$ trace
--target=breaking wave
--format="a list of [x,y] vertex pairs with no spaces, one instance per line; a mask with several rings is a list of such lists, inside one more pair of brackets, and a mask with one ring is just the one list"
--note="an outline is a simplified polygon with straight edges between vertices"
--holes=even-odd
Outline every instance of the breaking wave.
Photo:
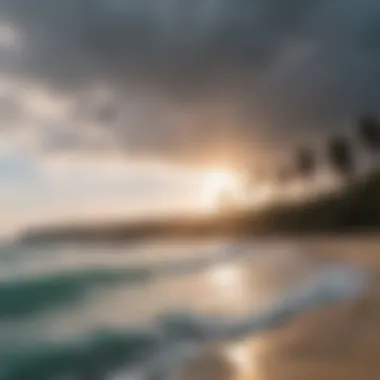
[[[244,338],[279,326],[301,313],[314,308],[328,306],[329,304],[358,297],[367,289],[368,281],[367,275],[360,270],[338,266],[333,266],[305,284],[296,286],[261,313],[254,313],[231,319],[227,319],[213,315],[206,317],[187,312],[161,315],[155,318],[151,325],[143,329],[132,326],[129,331],[98,331],[79,339],[64,343],[48,342],[24,346],[6,347],[0,357],[0,380],[11,380],[92,379],[128,379],[131,373],[137,378],[144,380],[152,377],[162,379],[172,378],[173,373],[192,355],[200,353],[206,344],[230,341]],[[111,283],[119,276],[98,273],[81,277],[75,288],[86,287],[88,283]],[[134,273],[134,280],[140,280],[146,273]],[[122,273],[119,278],[123,280],[127,275]]]
[[0,318],[21,317],[60,306],[65,306],[82,300],[90,292],[103,288],[108,288],[124,284],[142,284],[163,277],[191,275],[223,261],[238,257],[237,253],[233,256],[229,248],[221,253],[195,259],[181,260],[174,260],[138,267],[104,267],[75,269],[64,273],[60,272],[0,281]]
[[82,300],[87,293],[95,288],[112,286],[118,284],[127,282],[134,283],[146,281],[151,277],[151,273],[145,269],[87,269],[89,270],[77,271],[61,274],[53,274],[41,277],[30,278],[7,281],[0,282],[0,318],[9,317],[23,316],[58,306]]

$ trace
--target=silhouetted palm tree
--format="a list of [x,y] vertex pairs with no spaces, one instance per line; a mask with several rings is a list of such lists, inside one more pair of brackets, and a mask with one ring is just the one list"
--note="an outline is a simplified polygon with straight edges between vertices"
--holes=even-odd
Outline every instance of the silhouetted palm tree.
[[372,156],[371,157],[372,171],[374,165],[377,171],[378,163],[378,156],[375,156],[376,153],[380,153],[380,125],[379,121],[375,118],[370,116],[363,116],[359,121],[357,133],[359,138],[362,143],[367,149]]
[[296,153],[296,159],[295,168],[296,174],[300,175],[303,178],[308,178],[312,177],[315,173],[316,169],[316,159],[314,154],[312,150],[303,147],[299,149]]
[[367,149],[373,152],[380,152],[380,124],[377,119],[371,116],[364,116],[359,120],[358,131],[358,136]]
[[353,147],[345,137],[337,136],[330,139],[328,143],[327,152],[328,159],[334,171],[347,180],[352,178],[354,174],[355,170],[355,160],[354,156]]

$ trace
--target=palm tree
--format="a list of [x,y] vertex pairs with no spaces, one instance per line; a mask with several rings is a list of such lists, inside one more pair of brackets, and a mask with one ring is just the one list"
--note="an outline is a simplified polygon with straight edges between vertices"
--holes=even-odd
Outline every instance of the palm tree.
[[364,116],[359,120],[358,129],[358,137],[370,152],[376,152],[380,151],[380,124],[377,119],[371,116]]
[[296,164],[295,170],[297,174],[304,178],[308,178],[312,177],[315,173],[316,169],[316,159],[313,153],[310,149],[303,147],[296,152]]
[[348,139],[344,137],[340,136],[335,136],[329,140],[327,148],[327,153],[328,159],[334,171],[347,180],[352,178],[354,174],[355,170],[355,162],[353,148]]
[[[358,128],[357,132],[359,139],[365,147],[366,147],[370,154],[375,154],[380,152],[380,124],[376,118],[369,116],[363,116],[359,121]],[[376,156],[371,158],[371,166],[377,165],[377,161]]]

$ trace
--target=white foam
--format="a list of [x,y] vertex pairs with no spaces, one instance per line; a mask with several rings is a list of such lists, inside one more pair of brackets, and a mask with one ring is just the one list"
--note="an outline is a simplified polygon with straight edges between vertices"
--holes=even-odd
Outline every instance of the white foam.
[[161,345],[155,357],[135,368],[133,378],[130,369],[110,377],[111,380],[127,380],[137,379],[141,380],[158,379],[173,379],[179,368],[188,360],[201,353],[206,343],[215,343],[242,339],[272,329],[285,323],[297,315],[315,308],[325,306],[342,301],[357,298],[367,290],[369,285],[369,278],[367,273],[361,270],[343,265],[335,264],[326,268],[323,272],[312,276],[306,283],[296,286],[261,313],[255,313],[232,319],[221,319],[215,316],[211,316],[207,318],[202,318],[189,314],[183,314],[165,319],[157,324],[161,338]]

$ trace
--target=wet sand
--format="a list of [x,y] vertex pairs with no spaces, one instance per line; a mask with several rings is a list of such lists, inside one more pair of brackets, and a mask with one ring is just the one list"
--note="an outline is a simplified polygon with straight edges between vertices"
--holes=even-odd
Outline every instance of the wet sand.
[[371,288],[367,294],[358,300],[341,303],[327,309],[309,312],[294,319],[289,323],[271,332],[225,347],[211,350],[202,357],[189,362],[179,375],[180,379],[219,380],[225,379],[254,380],[319,380],[324,379],[339,380],[380,379],[380,236],[367,236],[335,239],[304,239],[298,243],[302,250],[315,257],[343,261],[363,267],[369,271],[372,279]]

